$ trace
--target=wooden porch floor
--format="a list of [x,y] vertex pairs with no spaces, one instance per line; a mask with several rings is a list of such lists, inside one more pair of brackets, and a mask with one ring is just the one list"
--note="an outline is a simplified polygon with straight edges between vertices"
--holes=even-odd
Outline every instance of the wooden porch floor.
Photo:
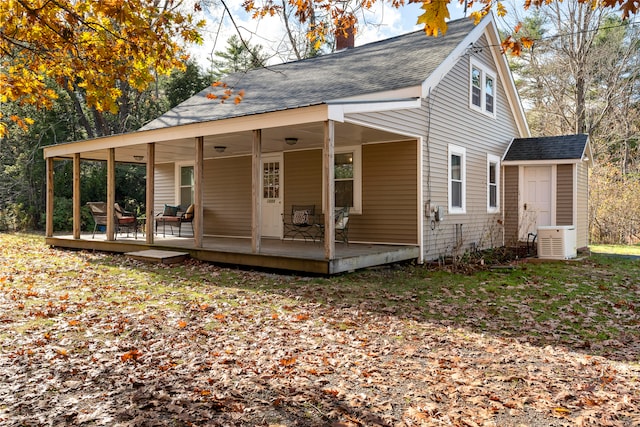
[[107,241],[105,234],[96,234],[94,239],[90,233],[84,233],[80,239],[75,239],[70,235],[57,235],[46,238],[46,244],[55,247],[103,251],[121,253],[140,251],[149,249],[176,250],[189,253],[192,258],[204,261],[222,264],[330,275],[369,267],[419,258],[419,250],[418,246],[384,245],[349,243],[351,244],[336,243],[336,257],[333,261],[324,259],[324,247],[322,243],[273,239],[262,239],[260,253],[251,253],[251,239],[212,237],[204,237],[203,248],[196,248],[192,237],[162,236],[156,234],[153,245],[148,245],[143,235],[139,233],[136,240],[132,234],[118,237],[116,241]]

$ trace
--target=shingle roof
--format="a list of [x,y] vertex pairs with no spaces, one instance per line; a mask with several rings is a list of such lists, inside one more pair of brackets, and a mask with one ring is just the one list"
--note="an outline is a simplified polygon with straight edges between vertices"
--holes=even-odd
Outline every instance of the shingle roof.
[[585,151],[588,135],[584,134],[545,137],[517,138],[513,140],[504,158],[505,161],[560,160],[581,159]]
[[473,28],[473,22],[467,18],[449,22],[446,37],[427,37],[422,30],[411,33],[322,56],[234,74],[223,80],[230,86],[246,92],[241,103],[236,105],[232,102],[222,104],[205,96],[213,89],[207,88],[146,125],[141,130],[154,129],[290,109],[322,104],[332,100],[420,85],[446,58]]

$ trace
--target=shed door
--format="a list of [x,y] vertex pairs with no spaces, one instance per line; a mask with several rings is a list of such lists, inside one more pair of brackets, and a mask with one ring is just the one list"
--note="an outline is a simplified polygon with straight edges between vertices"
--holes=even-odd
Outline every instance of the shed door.
[[283,191],[282,153],[277,155],[262,156],[262,204],[261,209],[262,221],[261,228],[263,237],[282,237],[282,212],[283,207],[282,203]]
[[537,233],[537,227],[553,225],[552,222],[552,166],[535,166],[533,167],[524,167],[523,178],[523,195],[521,208],[520,238],[526,241],[528,233]]

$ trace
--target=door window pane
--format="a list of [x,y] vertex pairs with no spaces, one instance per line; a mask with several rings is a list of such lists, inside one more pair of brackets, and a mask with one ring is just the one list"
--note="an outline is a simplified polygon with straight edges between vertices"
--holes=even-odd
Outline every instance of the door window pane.
[[263,165],[263,198],[279,198],[280,176],[280,162],[265,162]]

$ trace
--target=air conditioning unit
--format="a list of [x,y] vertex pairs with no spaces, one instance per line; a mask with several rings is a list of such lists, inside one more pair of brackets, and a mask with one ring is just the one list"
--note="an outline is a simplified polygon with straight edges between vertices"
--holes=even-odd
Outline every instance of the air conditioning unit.
[[576,231],[575,226],[539,226],[537,230],[537,236],[538,258],[545,259],[569,259],[576,258],[577,254],[576,241]]

